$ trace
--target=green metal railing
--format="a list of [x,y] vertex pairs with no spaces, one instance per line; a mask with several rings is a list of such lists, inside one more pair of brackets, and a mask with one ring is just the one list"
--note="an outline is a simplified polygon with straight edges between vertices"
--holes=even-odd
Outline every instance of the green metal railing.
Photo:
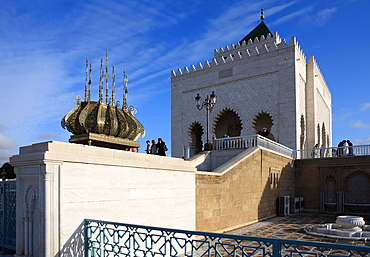
[[16,242],[16,181],[0,181],[0,247],[3,252],[5,247],[7,249],[15,250]]
[[144,226],[103,221],[86,219],[84,222],[85,257],[101,256],[239,256],[243,257],[250,256],[288,257],[297,256],[323,257],[346,256],[370,257],[370,247],[340,244],[301,241],[293,240],[253,237],[234,235],[200,232]]

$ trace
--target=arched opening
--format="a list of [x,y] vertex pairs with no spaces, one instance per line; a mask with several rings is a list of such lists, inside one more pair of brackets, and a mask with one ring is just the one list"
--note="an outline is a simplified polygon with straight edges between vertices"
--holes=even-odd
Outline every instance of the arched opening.
[[201,139],[204,132],[202,126],[198,123],[196,122],[192,124],[189,130],[190,138],[190,156],[192,156],[202,151],[202,141]]
[[254,117],[253,126],[255,133],[257,134],[264,128],[266,128],[269,133],[268,134],[267,138],[272,139],[270,140],[275,140],[273,133],[271,132],[272,128],[273,124],[274,125],[272,117],[266,112],[263,111],[259,113]]
[[215,134],[216,138],[221,138],[225,136],[223,135],[226,135],[230,137],[236,137],[241,135],[242,125],[242,123],[240,117],[234,111],[229,109],[224,109],[218,116],[215,127]]
[[325,188],[323,196],[325,196],[323,198],[324,212],[334,212],[338,211],[337,194],[336,187],[336,183],[335,179],[331,176],[330,176],[326,179],[325,184]]

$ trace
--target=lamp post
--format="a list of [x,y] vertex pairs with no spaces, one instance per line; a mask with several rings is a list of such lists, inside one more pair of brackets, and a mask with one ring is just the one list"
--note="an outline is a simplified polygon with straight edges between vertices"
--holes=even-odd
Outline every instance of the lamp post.
[[202,110],[204,106],[206,109],[206,125],[207,141],[208,143],[209,137],[209,113],[211,113],[213,109],[216,102],[216,96],[213,90],[212,93],[212,94],[206,97],[206,98],[203,103],[202,100],[202,99],[198,93],[196,97],[195,96],[196,106],[198,110]]

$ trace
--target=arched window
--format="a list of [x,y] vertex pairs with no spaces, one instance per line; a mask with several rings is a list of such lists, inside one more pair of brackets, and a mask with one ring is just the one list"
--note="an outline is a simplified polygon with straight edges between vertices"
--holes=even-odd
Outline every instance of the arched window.
[[190,140],[190,156],[192,156],[202,151],[202,143],[201,138],[204,132],[203,131],[203,127],[197,122],[193,122],[195,123],[192,123],[188,131],[189,136]]
[[274,126],[273,120],[270,114],[264,111],[260,112],[254,117],[253,126],[255,133],[257,134],[264,128],[266,128],[269,133],[268,136],[269,139],[275,140],[272,130],[273,124]]
[[225,135],[227,135],[230,137],[236,137],[241,135],[242,125],[242,124],[241,120],[239,116],[234,110],[228,109],[224,109],[224,110],[220,112],[221,113],[217,115],[214,128],[215,127],[214,131],[215,131],[216,138],[221,138]]

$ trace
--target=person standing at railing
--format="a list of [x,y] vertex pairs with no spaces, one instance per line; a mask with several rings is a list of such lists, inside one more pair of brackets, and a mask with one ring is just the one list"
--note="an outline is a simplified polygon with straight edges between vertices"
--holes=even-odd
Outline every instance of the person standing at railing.
[[151,148],[150,142],[148,139],[146,142],[146,148],[145,152],[148,154],[150,154]]
[[151,150],[150,153],[153,154],[157,154],[157,150],[156,141],[154,140],[152,140]]
[[212,143],[209,139],[206,144],[204,146],[204,151],[211,151],[213,147]]
[[343,155],[344,151],[343,147],[346,141],[345,140],[341,141],[338,145],[337,153],[338,151],[337,156],[340,157]]
[[313,149],[312,156],[314,158],[316,158],[318,156],[318,152],[319,144],[316,144]]
[[348,154],[349,156],[353,156],[353,144],[349,141],[351,140],[347,140],[348,150]]
[[269,130],[268,132],[267,128],[263,128],[257,133],[260,135],[264,137],[268,138],[269,134]]
[[168,149],[165,143],[162,139],[163,138],[158,138],[158,143],[156,145],[157,150],[157,154],[162,156],[166,156],[166,153],[164,152],[168,151]]
[[[228,147],[228,146],[226,141],[222,141],[222,144],[221,149],[227,149]],[[225,135],[224,133],[223,138],[228,138],[229,137],[226,133]]]

